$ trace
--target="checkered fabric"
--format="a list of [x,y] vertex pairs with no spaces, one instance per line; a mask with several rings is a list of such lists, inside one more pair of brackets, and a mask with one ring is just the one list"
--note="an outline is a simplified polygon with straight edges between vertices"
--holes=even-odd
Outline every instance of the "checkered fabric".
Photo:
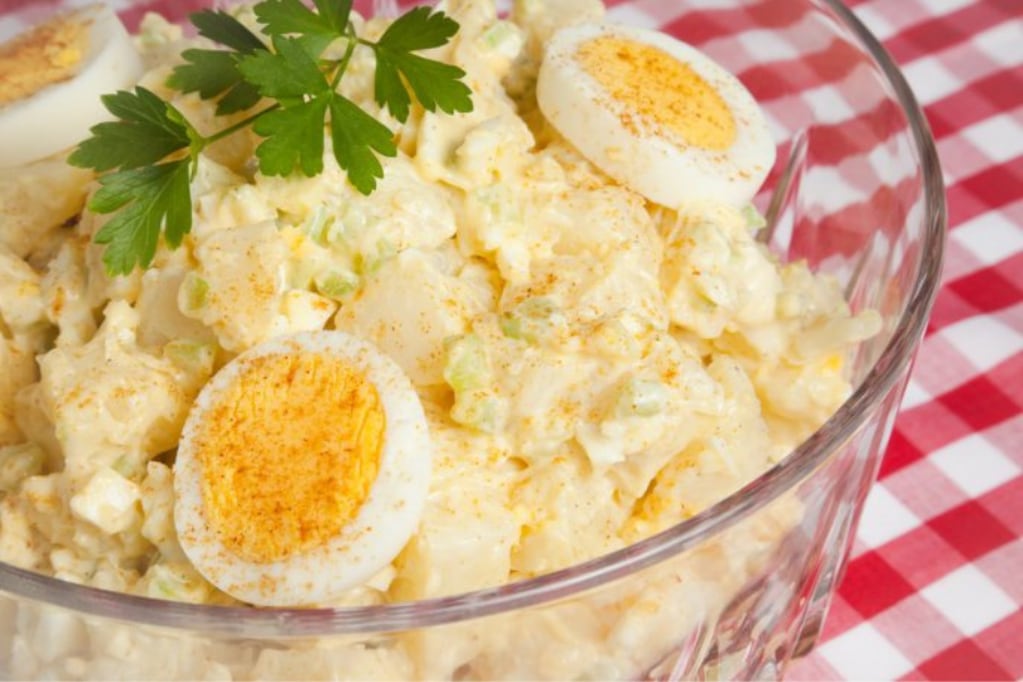
[[[816,651],[790,668],[788,679],[968,679],[1007,680],[1023,678],[1023,380],[1023,0],[853,0],[853,9],[899,62],[929,117],[943,164],[948,191],[951,229],[943,286],[876,486],[868,498],[852,557]],[[757,53],[730,52],[729,64],[748,58],[738,73],[759,98],[780,106],[810,107],[810,112],[843,110],[826,89],[804,90],[833,77],[854,78],[848,45],[822,37],[818,52],[799,58],[765,31],[759,36]],[[668,29],[691,42],[732,51],[736,28],[783,30],[803,20],[800,2],[765,0],[743,16],[732,16],[715,0],[611,0],[612,15],[631,23]],[[858,103],[863,112],[851,125],[822,126],[835,167],[834,190],[850,211],[900,206],[898,182],[891,196],[858,196],[856,162],[866,153],[856,146],[890,113],[879,99],[877,105]],[[130,25],[153,8],[179,18],[210,0],[110,0]],[[52,9],[55,0],[0,0],[0,35]],[[762,63],[786,61],[785,80],[772,80]],[[834,231],[836,253],[863,237]],[[851,222],[846,214],[841,223],[870,225],[869,214]]]
[[1011,680],[1023,678],[1023,421],[1023,2],[1019,0],[864,0],[852,7],[902,67],[933,128],[948,188],[950,233],[942,288],[877,483],[869,495],[852,556],[816,651],[789,671],[789,680],[855,679]]
[[[948,188],[951,232],[941,292],[878,481],[868,498],[850,562],[816,650],[787,671],[789,680],[854,679],[1016,680],[1023,675],[1023,411],[1023,0],[861,0],[849,3],[903,69],[933,128]],[[892,160],[867,148],[891,113],[883,100],[855,103],[856,111],[820,84],[858,77],[849,47],[822,34],[818,52],[798,58],[765,36],[758,36],[756,53],[746,52],[739,31],[750,30],[750,20],[775,32],[799,29],[801,3],[767,0],[742,13],[719,11],[714,0],[638,0],[616,4],[613,12],[632,22],[665,28],[714,54],[722,52],[754,94],[773,111],[801,116],[834,115],[839,120],[820,120],[818,144],[832,196],[825,251],[850,252],[865,238],[849,229],[872,229],[871,213],[911,204],[901,196],[913,181],[907,169],[894,169],[890,193],[865,194],[865,180]]]

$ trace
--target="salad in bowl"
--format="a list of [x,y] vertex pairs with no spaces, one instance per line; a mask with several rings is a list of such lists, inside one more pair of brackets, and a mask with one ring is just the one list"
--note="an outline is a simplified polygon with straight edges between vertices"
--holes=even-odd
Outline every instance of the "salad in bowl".
[[[911,350],[890,345],[918,333],[920,307],[883,298],[858,274],[812,254],[787,253],[771,241],[803,229],[795,187],[807,163],[806,141],[788,143],[747,87],[710,54],[666,33],[620,23],[598,0],[522,1],[504,13],[490,0],[457,0],[372,17],[339,0],[262,0],[193,12],[188,23],[148,12],[132,35],[109,5],[74,7],[31,26],[0,47],[0,545],[2,604],[11,610],[0,666],[14,677],[251,678],[588,678],[743,674],[765,664],[768,648],[749,644],[776,631],[793,653],[811,606],[822,610],[855,518],[855,500],[869,483]],[[744,623],[732,659],[717,630],[730,616]],[[763,584],[771,575],[784,590],[767,628]],[[870,372],[894,352],[898,364],[871,385]],[[871,455],[855,454],[865,433]]]

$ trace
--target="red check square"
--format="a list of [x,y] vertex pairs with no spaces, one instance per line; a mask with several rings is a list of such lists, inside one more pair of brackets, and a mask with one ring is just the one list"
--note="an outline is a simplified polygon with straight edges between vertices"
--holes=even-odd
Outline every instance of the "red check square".
[[1006,673],[1004,679],[1015,680],[1023,679],[1023,656],[1021,656],[1021,635],[1023,635],[1023,611],[1019,611],[975,636],[974,640],[990,660]]
[[[1023,295],[1015,281],[1001,272],[999,268],[987,268],[950,282],[946,287],[946,292],[953,292],[970,305],[974,313],[984,313],[998,311],[1018,303]],[[1023,258],[1021,256],[1019,266],[1023,268]]]
[[925,451],[914,446],[912,442],[903,435],[897,422],[879,472],[879,480],[882,480],[905,467],[917,462],[925,455]]
[[992,658],[972,640],[966,639],[949,648],[920,665],[915,672],[902,678],[908,680],[918,680],[918,679],[959,681],[972,680],[1009,680],[1013,679],[1010,673]]
[[1016,536],[1007,528],[978,501],[970,501],[932,519],[927,523],[935,532],[967,559],[974,560],[1013,541]]
[[915,592],[915,587],[887,562],[879,551],[870,551],[849,562],[843,584],[843,594],[847,602],[865,618],[870,618],[891,607]]
[[1019,413],[1019,405],[1000,387],[1004,385],[1006,389],[1019,388],[1000,381],[989,375],[977,377],[939,397],[939,401],[945,406],[953,411],[974,431],[981,431],[1011,418]]

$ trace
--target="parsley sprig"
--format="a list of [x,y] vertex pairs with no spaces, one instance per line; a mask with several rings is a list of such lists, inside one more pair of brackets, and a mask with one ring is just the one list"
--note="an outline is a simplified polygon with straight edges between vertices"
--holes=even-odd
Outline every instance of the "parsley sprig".
[[[177,108],[142,86],[102,97],[103,104],[116,119],[96,125],[69,158],[70,164],[98,171],[100,186],[89,202],[89,209],[99,214],[116,213],[95,236],[95,242],[105,245],[103,260],[109,275],[128,274],[137,266],[146,268],[152,263],[161,234],[170,247],[178,247],[192,226],[192,205],[189,184],[200,156],[212,143],[248,127],[263,139],[255,150],[262,174],[284,176],[297,172],[312,178],[323,170],[325,129],[329,130],[333,155],[353,186],[362,194],[371,194],[384,171],[379,156],[395,157],[397,150],[392,130],[337,91],[357,46],[372,48],[375,55],[374,100],[402,124],[408,120],[413,97],[428,111],[469,112],[474,108],[463,70],[415,53],[446,45],[456,33],[459,25],[443,12],[423,7],[414,8],[394,21],[376,42],[358,36],[351,20],[352,0],[313,0],[314,10],[297,0],[263,0],[252,7],[264,35],[255,34],[233,16],[223,11],[203,10],[190,16],[199,33],[224,49],[187,49],[166,83],[171,88],[217,101],[216,113],[222,116],[247,112],[264,103],[263,108],[211,134],[201,135]],[[340,59],[324,58],[328,48],[340,42]]]

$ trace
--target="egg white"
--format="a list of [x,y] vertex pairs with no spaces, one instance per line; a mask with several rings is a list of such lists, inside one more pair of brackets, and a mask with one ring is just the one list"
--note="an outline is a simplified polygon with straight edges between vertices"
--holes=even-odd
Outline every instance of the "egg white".
[[[620,183],[660,205],[676,209],[691,201],[717,201],[740,207],[752,200],[775,161],[775,147],[766,122],[757,102],[739,80],[700,51],[664,33],[632,27],[591,23],[575,25],[558,31],[548,44],[538,77],[537,96],[539,107],[550,124],[593,164]],[[579,48],[590,40],[606,36],[655,47],[688,66],[716,91],[733,115],[737,136],[725,150],[712,150],[679,142],[650,124],[644,125],[643,117],[625,103],[612,99],[600,83],[585,70],[578,57]],[[640,124],[639,134],[628,128],[623,118]]]
[[[340,331],[315,331],[277,338],[248,350],[224,367],[201,391],[185,425],[174,466],[175,524],[181,546],[196,569],[215,586],[239,600],[262,606],[296,606],[328,603],[353,587],[361,585],[394,559],[415,531],[426,502],[432,465],[432,451],[425,414],[410,381],[396,364],[370,344]],[[251,362],[259,357],[304,351],[328,355],[344,360],[376,388],[386,420],[377,476],[356,517],[324,544],[270,563],[257,563],[241,558],[227,548],[206,519],[201,488],[203,471],[192,441],[210,409],[217,404],[219,395],[229,388]]]
[[0,168],[20,166],[66,150],[88,137],[90,127],[111,117],[102,104],[101,95],[129,87],[138,81],[143,72],[142,60],[125,28],[111,8],[105,5],[93,5],[73,12],[71,19],[89,24],[86,49],[75,76],[68,80],[43,87],[29,96],[0,107]]

